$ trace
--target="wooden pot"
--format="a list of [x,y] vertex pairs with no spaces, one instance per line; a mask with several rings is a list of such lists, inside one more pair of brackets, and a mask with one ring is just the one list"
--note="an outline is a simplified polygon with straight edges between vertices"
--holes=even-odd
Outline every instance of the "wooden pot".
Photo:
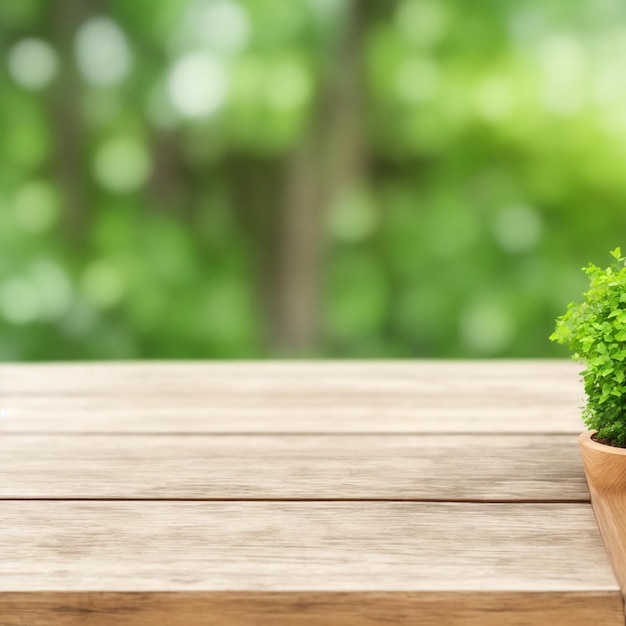
[[615,573],[622,592],[626,594],[626,449],[614,447],[596,442],[592,438],[596,431],[586,431],[579,436],[579,442],[583,463],[595,516]]

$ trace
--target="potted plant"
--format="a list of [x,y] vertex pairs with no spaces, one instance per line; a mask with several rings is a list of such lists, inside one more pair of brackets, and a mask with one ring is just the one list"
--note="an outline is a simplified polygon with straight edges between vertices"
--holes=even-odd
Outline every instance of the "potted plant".
[[586,365],[582,374],[587,400],[582,419],[589,430],[580,435],[579,442],[586,477],[596,518],[621,588],[626,592],[626,272],[625,259],[618,248],[610,253],[616,259],[612,266],[603,269],[591,264],[583,268],[590,280],[590,287],[581,303],[570,303],[565,314],[557,319],[556,329],[549,339],[568,346],[574,359]]

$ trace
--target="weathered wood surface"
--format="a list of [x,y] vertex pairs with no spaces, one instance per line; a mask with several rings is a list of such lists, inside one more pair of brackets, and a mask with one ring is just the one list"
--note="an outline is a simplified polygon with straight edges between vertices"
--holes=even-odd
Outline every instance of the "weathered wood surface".
[[523,398],[514,394],[493,396],[486,390],[471,394],[441,390],[430,394],[395,397],[391,388],[386,394],[364,396],[321,392],[318,397],[314,393],[256,394],[247,397],[245,391],[233,396],[205,395],[170,397],[165,392],[152,396],[98,396],[76,397],[46,396],[32,397],[1,395],[7,414],[0,419],[0,434],[9,432],[108,433],[193,433],[206,434],[229,433],[307,433],[311,434],[346,433],[556,433],[576,435],[582,428],[579,400],[570,398],[568,405],[558,405],[547,398]]
[[589,497],[575,436],[515,435],[316,435],[126,436],[17,435],[0,437],[0,498],[230,499],[366,499],[520,501],[587,501]]
[[401,623],[473,625],[489,624],[623,624],[622,601],[599,539],[590,507],[583,505],[368,503],[130,503],[6,502],[1,519],[0,580],[0,615],[10,616],[3,624],[36,626],[46,624],[107,624],[114,617],[124,624],[307,624]]
[[403,591],[580,592],[616,591],[618,587],[602,548],[591,507],[586,504],[501,504],[374,502],[21,502],[3,502],[0,524],[0,588],[6,591],[231,591],[254,590],[277,591]]
[[0,420],[0,432],[186,433],[498,433],[579,433],[582,428],[580,417],[583,394],[576,364],[561,361],[461,362],[427,362],[355,363],[305,363],[153,364],[0,366],[0,393],[6,413]]
[[151,395],[156,392],[170,395],[224,392],[231,394],[265,392],[287,393],[307,390],[319,397],[323,392],[334,390],[344,393],[351,390],[359,395],[377,391],[416,394],[437,390],[447,393],[455,390],[500,392],[524,396],[523,392],[551,397],[554,404],[559,404],[552,394],[556,393],[570,403],[572,393],[579,397],[582,392],[576,379],[580,366],[567,361],[556,360],[432,361],[276,361],[254,362],[161,362],[34,364],[0,364],[0,393],[46,394],[67,396],[73,394],[109,394],[113,388],[117,394]]
[[576,447],[582,392],[577,365],[558,361],[461,362],[375,363],[191,363],[35,365],[0,365],[0,475],[0,626],[196,626],[214,624],[229,626],[302,626],[407,624],[465,626],[624,625],[622,598],[597,530]]

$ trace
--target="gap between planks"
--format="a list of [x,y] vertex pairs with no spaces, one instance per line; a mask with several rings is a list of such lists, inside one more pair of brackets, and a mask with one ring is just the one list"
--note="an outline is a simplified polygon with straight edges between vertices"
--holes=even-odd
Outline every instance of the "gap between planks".
[[556,431],[552,432],[530,433],[515,431],[487,432],[474,433],[468,432],[432,432],[398,431],[336,432],[313,431],[309,432],[287,431],[241,431],[205,432],[188,432],[182,431],[160,432],[126,431],[122,432],[96,431],[47,431],[13,430],[4,432],[0,431],[0,435],[7,439],[13,436],[21,437],[44,436],[56,437],[60,436],[81,437],[177,437],[202,438],[211,437],[217,438],[224,437],[282,437],[297,438],[318,437],[339,438],[348,436],[353,437],[418,437],[423,438],[448,436],[489,438],[494,437],[514,437],[528,435],[536,435],[543,438],[568,436],[576,439],[580,434],[581,430],[574,430],[570,432]]
[[351,498],[347,497],[339,498],[287,498],[283,497],[261,498],[176,498],[172,497],[164,498],[134,497],[55,497],[0,497],[0,502],[127,502],[156,502],[165,503],[188,502],[208,503],[212,502],[241,503],[249,502],[254,503],[318,503],[411,503],[438,504],[442,503],[463,504],[522,504],[529,505],[556,504],[589,504],[589,500],[582,499],[578,500],[573,499],[567,500],[537,499],[533,500],[515,499],[448,499],[408,498]]

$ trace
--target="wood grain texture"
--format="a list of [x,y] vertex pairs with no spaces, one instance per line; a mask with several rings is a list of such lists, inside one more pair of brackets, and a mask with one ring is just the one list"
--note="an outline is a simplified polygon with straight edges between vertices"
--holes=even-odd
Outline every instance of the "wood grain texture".
[[143,433],[189,433],[206,434],[229,433],[303,433],[316,434],[339,433],[555,433],[575,435],[582,431],[578,396],[571,395],[566,403],[557,404],[548,398],[522,396],[522,392],[505,394],[496,397],[483,390],[479,393],[439,392],[408,397],[395,396],[391,390],[387,396],[337,394],[329,395],[323,389],[308,394],[252,395],[173,397],[162,394],[153,396],[116,396],[112,387],[111,394],[99,396],[38,397],[0,396],[6,413],[0,420],[0,433]]
[[314,390],[370,392],[408,391],[420,393],[431,390],[472,390],[478,388],[504,392],[526,389],[532,393],[560,390],[581,395],[582,389],[576,380],[580,366],[565,360],[500,360],[492,361],[412,360],[408,361],[280,361],[192,362],[96,362],[40,364],[0,364],[0,392],[4,394],[29,394],[66,395],[74,393],[106,393],[113,387],[118,393],[136,395],[143,393],[151,396],[155,391],[170,394],[188,394],[203,390],[208,394],[213,391],[240,393],[273,392],[284,388],[296,391]]
[[6,435],[0,438],[0,498],[237,499],[380,499],[505,501],[526,500],[588,500],[589,496],[575,436],[489,435],[345,435],[323,436],[304,435],[230,436],[138,436]]
[[619,590],[606,557],[590,504],[502,504],[331,502],[282,503],[278,502],[46,502],[4,501],[0,517],[0,589],[4,592],[174,591],[317,592],[325,591],[344,592],[610,592]]
[[108,626],[115,624],[130,626],[378,626],[382,625],[409,626],[570,626],[624,626],[621,597],[616,591],[596,592],[480,592],[471,593],[429,592],[364,592],[342,593],[327,592],[255,593],[227,592],[214,593],[190,592],[164,593],[75,593],[49,592],[38,594],[0,593],[1,626]]
[[163,363],[0,365],[0,504],[0,626],[214,626],[336,626],[402,624],[465,626],[575,626],[624,624],[623,602],[591,510],[576,447],[583,393],[575,364],[558,361],[422,362]]
[[0,432],[193,433],[378,433],[474,433],[485,432],[578,434],[582,429],[580,416],[583,394],[575,364],[560,361],[456,362],[414,362],[285,363],[177,364],[0,365],[0,389],[5,416],[0,421]]

